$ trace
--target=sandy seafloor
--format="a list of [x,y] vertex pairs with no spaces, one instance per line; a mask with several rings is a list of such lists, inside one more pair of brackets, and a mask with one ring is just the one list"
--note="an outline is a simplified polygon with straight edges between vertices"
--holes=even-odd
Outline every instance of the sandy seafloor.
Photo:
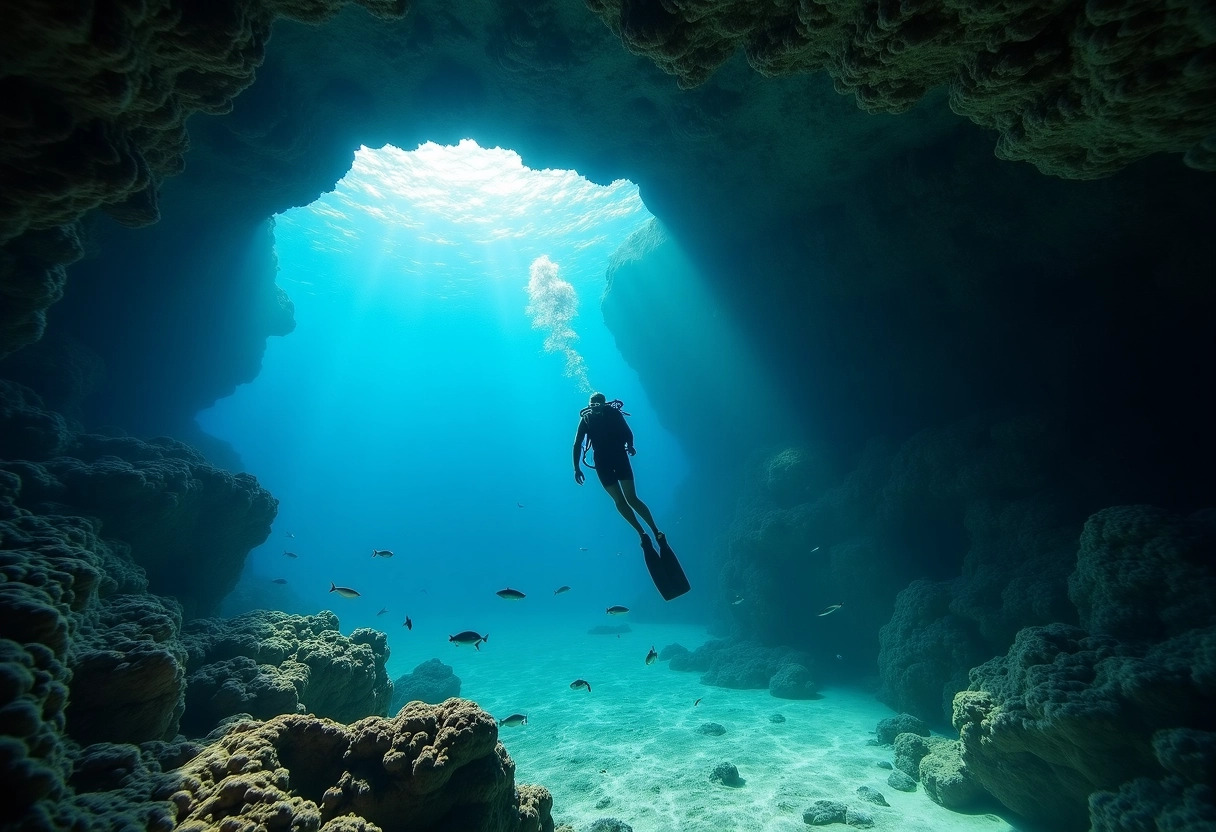
[[[461,693],[500,718],[516,712],[528,714],[528,725],[500,728],[500,737],[517,765],[517,782],[543,784],[554,794],[554,820],[585,831],[597,818],[614,817],[629,823],[636,832],[795,832],[812,828],[847,829],[846,825],[807,827],[801,814],[816,798],[834,799],[868,810],[875,820],[874,829],[904,832],[1008,832],[1017,828],[993,814],[968,815],[951,812],[932,802],[918,785],[916,793],[903,793],[887,785],[888,772],[876,763],[893,758],[893,748],[870,745],[877,722],[894,713],[868,694],[849,688],[825,688],[817,701],[776,700],[767,690],[737,691],[701,685],[698,674],[671,671],[665,662],[643,663],[648,649],[678,642],[692,650],[710,636],[701,628],[627,622],[626,618],[582,617],[556,628],[539,621],[512,621],[509,615],[486,628],[491,638],[479,651],[447,644],[439,623],[393,634],[394,653],[389,662],[390,679],[410,671],[418,663],[434,656],[453,666],[463,683]],[[710,782],[709,772],[723,760],[735,764],[746,785],[733,789]],[[854,790],[864,784],[880,790],[890,805],[888,809],[858,800]],[[620,636],[589,635],[586,630],[598,622],[609,626],[630,623],[631,631]],[[727,728],[723,736],[705,736],[695,729],[710,721]],[[593,692],[571,690],[568,685],[578,677],[590,681]],[[770,716],[780,713],[786,722],[772,723]]]

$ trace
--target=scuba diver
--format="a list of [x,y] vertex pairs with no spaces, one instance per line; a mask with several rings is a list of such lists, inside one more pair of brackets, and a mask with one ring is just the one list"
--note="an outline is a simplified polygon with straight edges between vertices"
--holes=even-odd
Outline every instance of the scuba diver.
[[[637,496],[629,457],[637,454],[633,444],[633,433],[626,422],[620,399],[609,403],[604,394],[597,392],[591,395],[588,407],[582,410],[573,450],[574,479],[580,486],[586,480],[579,461],[585,462],[588,451],[594,451],[594,465],[590,464],[604,488],[612,498],[618,511],[639,534],[647,565],[657,588],[667,601],[688,591],[690,587],[682,569],[667,543],[666,535],[659,530],[649,509]],[[659,545],[658,552],[639,519],[638,514],[650,526]]]

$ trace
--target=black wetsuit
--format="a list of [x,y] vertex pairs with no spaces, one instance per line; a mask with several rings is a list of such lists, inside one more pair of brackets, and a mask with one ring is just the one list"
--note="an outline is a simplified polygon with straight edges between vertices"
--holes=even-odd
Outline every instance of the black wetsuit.
[[606,487],[623,480],[632,481],[634,477],[626,449],[626,445],[632,446],[633,435],[624,417],[617,408],[609,405],[602,405],[581,418],[575,445],[581,448],[584,437],[588,437],[594,450],[595,471],[601,483]]

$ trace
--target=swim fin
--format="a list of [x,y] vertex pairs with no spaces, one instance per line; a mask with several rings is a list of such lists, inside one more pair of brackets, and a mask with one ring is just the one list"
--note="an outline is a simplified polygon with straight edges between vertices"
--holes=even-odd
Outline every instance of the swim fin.
[[664,599],[669,601],[690,591],[690,584],[674,553],[667,543],[665,536],[659,539],[659,548],[657,552],[649,535],[643,537],[642,543],[646,564],[655,585]]

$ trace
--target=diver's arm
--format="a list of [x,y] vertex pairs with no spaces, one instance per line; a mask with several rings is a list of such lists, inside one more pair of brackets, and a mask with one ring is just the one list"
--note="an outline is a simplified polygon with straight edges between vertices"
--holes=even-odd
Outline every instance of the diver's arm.
[[634,445],[634,438],[632,430],[629,427],[627,422],[622,419],[624,425],[625,435],[625,447],[628,453],[632,456],[635,452]]
[[580,464],[581,460],[582,450],[583,443],[587,433],[586,422],[580,418],[579,426],[573,446],[572,455],[576,481],[581,484],[582,480],[582,473]]

